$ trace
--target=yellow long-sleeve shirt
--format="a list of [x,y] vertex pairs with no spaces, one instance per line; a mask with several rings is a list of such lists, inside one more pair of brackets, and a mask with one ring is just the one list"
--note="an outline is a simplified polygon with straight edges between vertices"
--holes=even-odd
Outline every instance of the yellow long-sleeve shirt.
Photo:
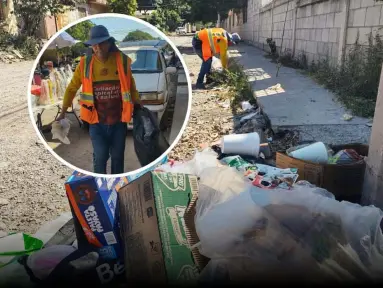
[[[117,65],[115,57],[109,57],[106,62],[102,62],[95,57],[95,61],[93,63],[93,71],[92,75],[93,79],[93,89],[96,108],[99,115],[100,123],[113,124],[120,120],[121,116],[122,106],[121,91],[118,73],[117,72]],[[70,107],[77,92],[80,88],[82,84],[82,80],[80,68],[79,64],[75,71],[72,79],[65,92],[63,102],[63,107]],[[130,90],[132,98],[134,101],[140,98],[137,90],[133,76],[131,78],[131,85]]]
[[228,42],[226,38],[224,39],[220,39],[222,40],[218,42],[218,44],[220,48],[220,59],[222,63],[223,68],[227,69],[228,67]]

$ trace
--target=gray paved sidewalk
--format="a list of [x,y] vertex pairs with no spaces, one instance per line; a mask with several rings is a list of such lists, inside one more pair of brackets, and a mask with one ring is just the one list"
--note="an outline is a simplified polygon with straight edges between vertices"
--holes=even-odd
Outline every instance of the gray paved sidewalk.
[[[249,77],[249,81],[253,84],[253,88],[260,104],[265,110],[274,125],[278,126],[282,125],[335,124],[364,124],[370,121],[363,118],[355,117],[350,121],[343,120],[343,116],[347,111],[336,99],[332,93],[319,85],[310,78],[304,75],[298,70],[281,66],[278,77],[276,77],[277,65],[264,57],[265,52],[257,48],[245,44],[241,44],[230,48],[230,57],[237,59],[240,64],[244,66]],[[270,88],[276,85],[276,89]]]
[[272,63],[270,59],[264,57],[265,52],[255,47],[245,44],[230,47],[230,57],[235,59],[244,67],[255,94],[260,105],[268,115],[274,127],[278,127],[282,129],[294,129],[301,132],[301,140],[307,140],[322,141],[329,144],[362,143],[369,143],[371,131],[371,128],[365,125],[371,121],[365,118],[355,117],[350,121],[343,120],[343,115],[348,112],[336,99],[335,95],[326,89],[322,87],[300,71],[295,69],[285,67],[281,67],[278,77],[276,77],[277,67],[276,63]]

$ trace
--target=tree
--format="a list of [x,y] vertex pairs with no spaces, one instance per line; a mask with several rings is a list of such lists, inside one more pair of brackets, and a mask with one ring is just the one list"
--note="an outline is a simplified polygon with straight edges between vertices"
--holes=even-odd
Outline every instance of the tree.
[[156,38],[150,34],[146,32],[138,30],[137,30],[130,32],[123,40],[123,42],[132,41],[150,40],[155,40]]
[[125,14],[130,15],[134,15],[137,9],[137,0],[108,0],[108,4],[110,11],[110,12],[117,13]]
[[96,25],[94,23],[88,20],[79,23],[69,28],[66,32],[71,35],[71,36],[77,40],[83,41],[83,42],[87,40],[88,39],[91,28]]
[[238,11],[243,8],[246,0],[208,0],[210,1],[202,0],[187,0],[191,10],[190,14],[190,22],[194,22],[201,21],[204,23],[217,21],[219,13],[221,20],[227,19],[228,15],[228,11],[234,9],[232,10]]
[[22,34],[29,36],[34,36],[40,26],[41,22],[48,13],[54,16],[59,14],[64,13],[67,8],[72,9],[79,3],[83,3],[85,0],[65,0],[67,1],[59,0],[14,0],[15,15],[21,19],[22,19],[24,26],[23,24]]

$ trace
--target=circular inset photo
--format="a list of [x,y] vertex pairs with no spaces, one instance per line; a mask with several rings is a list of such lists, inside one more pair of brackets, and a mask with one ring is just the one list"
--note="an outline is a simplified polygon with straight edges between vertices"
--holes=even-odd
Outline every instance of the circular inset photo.
[[114,177],[141,172],[152,165],[166,160],[166,155],[178,141],[186,125],[191,105],[191,83],[181,54],[167,36],[150,24],[137,18],[120,14],[103,14],[83,18],[59,31],[47,42],[37,58],[31,74],[28,98],[30,115],[37,133],[48,150],[61,161],[74,170],[95,176]]

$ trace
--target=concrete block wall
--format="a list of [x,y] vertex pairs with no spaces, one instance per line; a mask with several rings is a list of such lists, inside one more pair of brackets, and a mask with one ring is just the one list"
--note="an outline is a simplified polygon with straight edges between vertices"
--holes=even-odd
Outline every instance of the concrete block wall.
[[363,45],[368,45],[368,41],[370,33],[374,38],[378,34],[383,35],[383,2],[377,2],[374,0],[350,0],[350,4],[348,21],[347,34],[346,44],[348,48],[354,44],[359,33],[359,43]]
[[[232,32],[238,32],[245,41],[249,41],[256,46],[267,51],[269,50],[266,39],[272,37],[276,42],[279,51],[291,50],[295,56],[304,53],[309,63],[326,58],[335,63],[341,59],[355,41],[358,34],[361,44],[368,44],[368,37],[370,33],[383,35],[383,2],[377,2],[373,0],[289,0],[275,0],[267,5],[262,6],[262,0],[248,0],[248,22],[244,23],[230,20],[236,16],[232,15],[222,23],[222,27]],[[229,28],[228,22],[233,24]]]

